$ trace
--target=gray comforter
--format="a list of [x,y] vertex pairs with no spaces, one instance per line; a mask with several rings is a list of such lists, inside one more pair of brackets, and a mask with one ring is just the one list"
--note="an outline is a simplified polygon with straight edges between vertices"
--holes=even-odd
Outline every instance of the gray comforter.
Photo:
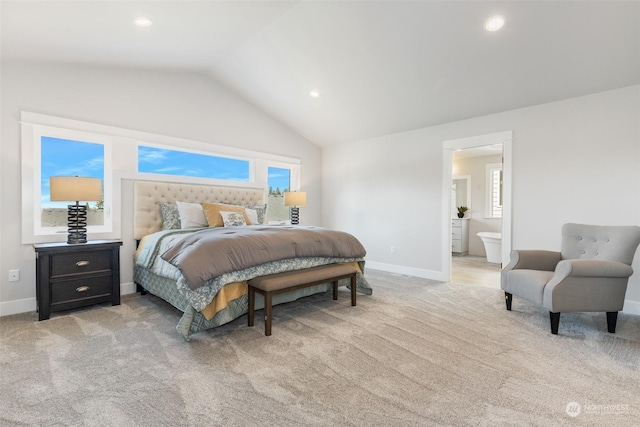
[[366,252],[363,246],[355,237],[348,233],[312,226],[280,226],[221,227],[205,229],[194,233],[181,240],[172,248],[161,254],[162,258],[179,269],[191,289],[197,289],[213,278],[229,272],[244,269],[269,262],[300,257],[326,257],[359,258],[364,257]]

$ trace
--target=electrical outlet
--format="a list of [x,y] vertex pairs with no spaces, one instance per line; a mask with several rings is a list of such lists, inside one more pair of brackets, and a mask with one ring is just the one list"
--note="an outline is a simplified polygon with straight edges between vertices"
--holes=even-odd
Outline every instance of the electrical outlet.
[[13,270],[9,270],[9,282],[15,282],[19,281],[20,275],[20,271],[17,269]]
[[396,253],[396,249],[395,245],[392,245],[390,248],[390,253],[394,254]]

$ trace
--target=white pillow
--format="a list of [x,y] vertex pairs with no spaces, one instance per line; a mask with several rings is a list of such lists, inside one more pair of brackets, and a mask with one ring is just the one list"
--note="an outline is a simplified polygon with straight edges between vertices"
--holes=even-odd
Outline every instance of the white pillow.
[[208,225],[207,221],[204,214],[203,209],[200,203],[192,203],[176,201],[178,208],[180,218],[181,228],[184,229],[188,228],[207,227]]
[[224,227],[228,227],[245,226],[247,225],[242,212],[238,212],[220,211],[220,214],[223,220]]
[[259,205],[246,205],[244,206],[245,210],[251,209],[256,211],[257,215],[257,221],[250,220],[253,225],[260,224],[264,224],[265,222],[266,210],[266,204],[261,204]]
[[258,213],[257,210],[249,208],[245,208],[245,210],[247,217],[248,217],[251,224],[260,224],[258,217]]

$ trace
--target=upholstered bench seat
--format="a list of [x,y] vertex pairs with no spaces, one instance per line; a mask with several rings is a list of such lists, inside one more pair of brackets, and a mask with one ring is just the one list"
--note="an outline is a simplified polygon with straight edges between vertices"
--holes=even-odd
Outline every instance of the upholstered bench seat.
[[248,314],[248,326],[254,326],[255,306],[255,292],[261,293],[264,297],[265,321],[265,336],[271,336],[272,312],[272,296],[282,293],[291,292],[296,290],[321,284],[331,282],[333,286],[333,299],[337,301],[338,293],[338,283],[340,279],[350,278],[351,302],[352,307],[356,305],[356,275],[358,270],[352,265],[346,264],[329,264],[301,270],[290,271],[257,277],[248,281],[248,297],[249,301]]

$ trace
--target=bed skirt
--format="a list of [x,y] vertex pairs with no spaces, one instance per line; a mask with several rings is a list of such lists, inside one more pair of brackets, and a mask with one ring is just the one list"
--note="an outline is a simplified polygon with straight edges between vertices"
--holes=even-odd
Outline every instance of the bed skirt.
[[[183,313],[175,329],[187,340],[192,334],[226,324],[247,313],[248,309],[248,296],[245,294],[229,302],[226,308],[216,313],[214,317],[209,320],[200,312],[195,310],[178,290],[175,279],[160,276],[141,266],[134,265],[134,281],[141,286],[148,292],[158,297],[172,305]],[[294,301],[300,298],[332,290],[332,283],[326,283],[302,289],[289,293],[274,296],[273,305]],[[371,291],[361,274],[359,274],[358,289],[370,295]],[[264,301],[262,295],[257,294],[255,304],[256,310],[264,308]],[[340,286],[349,286],[349,279],[340,280]],[[364,261],[359,262],[362,272],[364,268]]]

